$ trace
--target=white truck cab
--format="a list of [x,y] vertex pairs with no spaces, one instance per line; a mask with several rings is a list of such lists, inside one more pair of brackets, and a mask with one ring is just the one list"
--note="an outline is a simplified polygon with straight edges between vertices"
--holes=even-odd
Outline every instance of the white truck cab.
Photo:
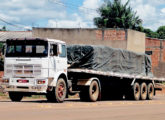
[[9,92],[9,97],[10,97],[12,101],[20,101],[23,97],[24,96],[34,94],[46,94],[48,100],[51,101],[63,102],[66,96],[67,92],[67,57],[66,46],[65,42],[59,40],[51,39],[31,38],[28,38],[24,39],[8,39],[6,42],[5,60],[4,67],[4,76],[2,81],[2,85],[5,90],[5,91]]

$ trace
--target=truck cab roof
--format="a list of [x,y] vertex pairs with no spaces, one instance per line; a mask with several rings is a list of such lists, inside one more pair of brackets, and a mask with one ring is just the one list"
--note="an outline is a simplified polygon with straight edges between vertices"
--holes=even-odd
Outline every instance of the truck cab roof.
[[12,39],[7,39],[6,42],[9,41],[17,41],[21,40],[19,41],[26,40],[36,40],[45,41],[57,43],[65,44],[65,42],[60,40],[55,39],[43,38],[16,38]]

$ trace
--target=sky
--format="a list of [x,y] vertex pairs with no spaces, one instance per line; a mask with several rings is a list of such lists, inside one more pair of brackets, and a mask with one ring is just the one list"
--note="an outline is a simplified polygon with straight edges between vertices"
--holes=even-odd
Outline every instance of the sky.
[[[104,0],[0,0],[0,28],[5,25],[8,30],[13,30],[18,31],[30,29],[33,27],[39,27],[60,28],[94,28],[97,26],[94,26],[93,22],[93,18],[99,16],[97,12],[97,9],[102,5],[103,1]],[[159,26],[165,25],[165,0],[130,0],[130,5],[137,14],[143,21],[143,26],[146,28],[153,29],[151,30],[156,31]],[[122,2],[123,3],[124,3],[128,0],[121,0]]]

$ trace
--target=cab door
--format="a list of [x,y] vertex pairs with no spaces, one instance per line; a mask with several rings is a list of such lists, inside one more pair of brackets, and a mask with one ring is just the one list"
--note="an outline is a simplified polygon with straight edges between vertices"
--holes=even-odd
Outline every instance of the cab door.
[[67,58],[66,45],[64,44],[59,44],[59,55],[58,58],[59,56],[57,63],[58,61],[59,68],[58,66],[58,70],[62,72],[66,72],[67,68]]
[[49,57],[49,77],[54,77],[55,73],[57,73],[58,64],[57,60],[58,62],[58,44],[52,43],[50,43]]
[[50,44],[50,57],[49,68],[50,68],[49,72],[49,76],[52,77],[57,73],[62,72],[60,73],[65,73],[66,75],[67,71],[67,59],[66,55],[67,56],[66,50],[66,46],[67,45],[58,43],[56,44]]

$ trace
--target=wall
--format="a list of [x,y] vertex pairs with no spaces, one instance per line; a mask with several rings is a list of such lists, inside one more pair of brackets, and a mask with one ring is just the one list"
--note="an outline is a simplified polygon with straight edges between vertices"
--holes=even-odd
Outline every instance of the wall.
[[113,47],[126,49],[126,30],[120,29],[115,30],[113,29],[101,30],[103,29],[74,29],[56,28],[33,28],[32,33],[33,33],[33,37],[39,37],[50,38],[62,40],[66,42],[68,44],[80,44],[97,45],[104,45],[111,46]]
[[145,33],[140,32],[132,30],[128,30],[127,39],[127,50],[138,52],[144,53],[145,51]]
[[146,38],[146,51],[151,54],[150,57],[151,55],[152,63],[152,70],[155,76],[158,77],[165,77],[165,40],[155,39],[157,38]]
[[33,28],[32,33],[33,33],[33,37],[40,37],[57,39],[65,41],[68,44],[79,44],[98,45],[103,45],[110,46],[116,48],[120,48],[130,50],[135,52],[139,52],[144,53],[145,51],[145,34],[143,33],[132,30],[118,29],[74,29],[56,28]]

